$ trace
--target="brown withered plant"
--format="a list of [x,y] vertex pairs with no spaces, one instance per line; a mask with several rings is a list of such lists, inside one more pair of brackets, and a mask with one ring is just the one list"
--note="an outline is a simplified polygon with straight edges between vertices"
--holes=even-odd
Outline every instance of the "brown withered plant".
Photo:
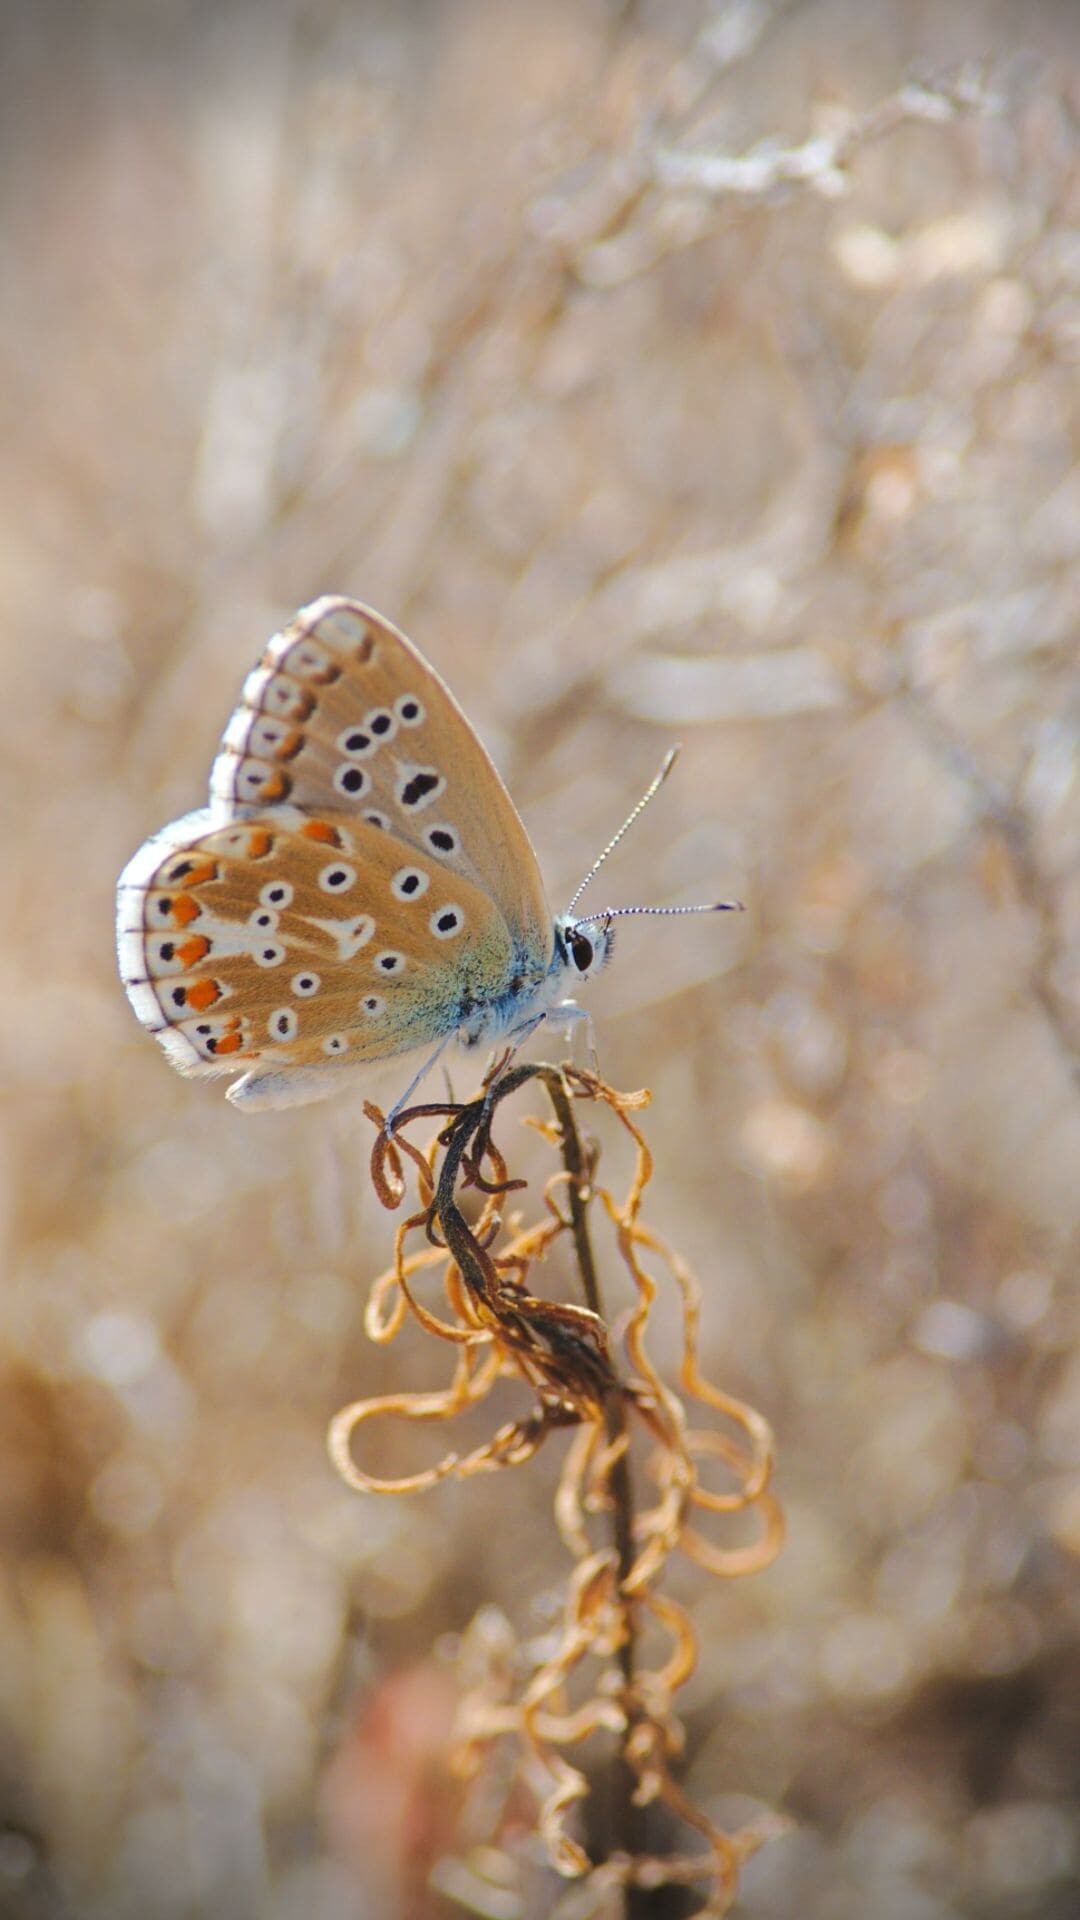
[[[769,1821],[727,1834],[684,1794],[675,1778],[682,1738],[674,1700],[696,1664],[696,1637],[686,1610],[658,1590],[667,1562],[677,1549],[721,1579],[757,1573],[774,1559],[783,1537],[780,1513],[770,1489],[773,1440],[762,1416],[705,1380],[696,1360],[701,1291],[686,1264],[641,1219],[653,1159],[637,1120],[650,1095],[617,1092],[594,1074],[567,1066],[503,1064],[469,1103],[419,1105],[400,1115],[388,1136],[378,1109],[366,1108],[378,1129],[370,1170],[381,1203],[395,1210],[407,1196],[407,1164],[418,1203],[397,1228],[393,1266],[372,1285],[365,1328],[375,1342],[392,1341],[409,1318],[455,1351],[452,1377],[443,1391],[389,1393],[349,1405],[331,1423],[330,1453],[345,1481],[362,1492],[395,1495],[427,1491],[446,1478],[526,1465],[554,1429],[574,1430],[553,1503],[555,1524],[572,1561],[558,1631],[521,1686],[508,1678],[511,1663],[496,1658],[463,1697],[455,1764],[464,1775],[477,1775],[494,1743],[517,1736],[521,1777],[536,1795],[538,1829],[555,1869],[631,1917],[644,1913],[650,1890],[666,1884],[700,1888],[702,1915],[724,1915],[735,1896],[740,1864],[766,1837]],[[358,1430],[385,1415],[442,1423],[477,1407],[507,1376],[530,1389],[532,1408],[468,1453],[452,1452],[410,1477],[387,1481],[366,1471],[353,1456]],[[528,1084],[544,1090],[552,1118],[527,1117],[558,1157],[537,1219],[503,1215],[508,1196],[523,1188],[492,1135],[503,1101]],[[569,1829],[570,1815],[591,1791],[585,1773],[567,1755],[598,1733],[611,1743],[604,1856],[594,1863]],[[634,1142],[633,1176],[622,1198],[597,1179],[598,1149],[578,1125],[581,1105],[611,1113]],[[648,1323],[664,1280],[673,1285],[681,1314],[681,1358],[676,1386],[661,1378],[646,1349]],[[619,1326],[620,1359],[604,1305],[591,1229],[599,1215],[634,1287],[632,1305]],[[554,1302],[531,1291],[532,1270],[560,1240],[569,1244],[581,1289],[581,1302]],[[658,1801],[687,1836],[685,1849],[660,1855],[643,1847],[645,1808]],[[754,1538],[720,1545],[699,1530],[703,1515],[754,1518]],[[425,1152],[406,1137],[409,1127],[437,1118],[441,1128]],[[704,1461],[720,1462],[728,1480],[723,1492],[704,1487],[698,1470]],[[437,1310],[418,1295],[421,1276],[436,1277],[444,1305]],[[706,1409],[714,1424],[691,1425],[689,1402]],[[468,1192],[475,1218],[467,1222],[460,1200]]]

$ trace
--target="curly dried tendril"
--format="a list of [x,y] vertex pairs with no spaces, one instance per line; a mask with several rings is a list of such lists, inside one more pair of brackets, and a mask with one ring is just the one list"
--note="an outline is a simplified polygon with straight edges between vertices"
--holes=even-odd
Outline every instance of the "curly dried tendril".
[[[525,1684],[511,1684],[516,1661],[502,1633],[487,1665],[469,1636],[471,1671],[461,1707],[456,1764],[464,1776],[475,1772],[494,1743],[514,1734],[520,1743],[521,1779],[537,1793],[537,1827],[554,1867],[596,1893],[620,1887],[632,1914],[635,1890],[669,1884],[700,1888],[700,1915],[723,1915],[735,1897],[741,1862],[782,1824],[767,1814],[739,1833],[725,1835],[686,1796],[674,1777],[683,1739],[673,1702],[694,1669],[698,1644],[687,1611],[656,1588],[671,1556],[680,1551],[717,1578],[749,1575],[767,1567],[782,1545],[782,1519],[771,1489],[773,1437],[760,1414],[707,1381],[698,1364],[701,1290],[686,1264],[639,1217],[653,1162],[636,1117],[650,1103],[648,1092],[620,1093],[589,1072],[500,1061],[477,1098],[463,1105],[423,1105],[398,1115],[388,1133],[378,1108],[365,1108],[376,1129],[370,1175],[380,1202],[397,1210],[413,1184],[417,1206],[397,1227],[393,1265],[371,1287],[365,1324],[372,1341],[389,1343],[409,1321],[455,1351],[449,1383],[441,1392],[397,1392],[357,1402],[338,1413],[328,1434],[332,1460],[347,1484],[367,1493],[404,1494],[531,1461],[553,1428],[575,1428],[554,1498],[555,1526],[573,1562],[558,1623]],[[526,1411],[468,1451],[446,1450],[424,1469],[394,1481],[374,1476],[356,1460],[372,1424],[385,1417],[441,1426],[481,1407],[498,1381],[508,1378],[528,1394]],[[535,1082],[546,1092],[552,1117],[525,1116],[525,1122],[558,1157],[536,1218],[505,1214],[506,1195],[523,1187],[491,1133],[505,1098]],[[587,1776],[567,1755],[597,1734],[614,1743],[618,1778],[607,1858],[591,1862],[567,1823],[590,1791]],[[576,1115],[583,1105],[612,1114],[632,1145],[632,1172],[620,1196],[598,1181],[598,1149],[583,1138]],[[604,1313],[589,1212],[603,1224],[634,1293],[622,1325],[620,1364]],[[661,1376],[646,1350],[649,1322],[657,1299],[672,1292],[682,1319],[678,1391]],[[581,1303],[552,1302],[532,1291],[531,1272],[563,1240],[570,1248],[583,1291]],[[642,1808],[659,1801],[694,1840],[687,1852],[653,1855],[642,1846]],[[424,1151],[404,1130],[426,1119],[440,1128]],[[690,1425],[687,1401],[702,1407],[720,1424]],[[741,1532],[732,1542],[705,1529],[734,1524]],[[476,1196],[470,1221],[459,1204],[462,1194]]]

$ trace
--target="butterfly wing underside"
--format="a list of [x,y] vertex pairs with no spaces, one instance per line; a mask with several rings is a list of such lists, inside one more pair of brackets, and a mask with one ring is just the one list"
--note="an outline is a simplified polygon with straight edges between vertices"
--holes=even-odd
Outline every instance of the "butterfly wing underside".
[[143,847],[121,875],[117,918],[121,974],[135,1011],[183,1073],[247,1072],[230,1093],[284,1104],[328,1091],[341,1066],[390,1057],[449,1036],[473,1010],[496,999],[517,972],[540,978],[552,959],[553,926],[530,842],[496,770],[446,687],[401,633],[354,601],[327,598],[304,610],[270,645],[247,680],[212,769],[210,807],[172,824]]
[[137,854],[120,885],[120,951],[125,980],[135,1010],[183,1073],[216,1073],[262,1067],[273,1073],[389,1058],[454,1030],[461,1006],[497,990],[510,965],[511,943],[502,918],[482,891],[360,821],[315,819],[285,807],[223,823],[207,811],[178,822]]
[[211,800],[232,811],[286,802],[306,810],[344,810],[405,840],[460,873],[490,896],[514,938],[551,955],[551,917],[532,844],[496,768],[447,686],[404,635],[368,607],[342,597],[326,597],[307,607],[272,641],[246,682],[211,772]]

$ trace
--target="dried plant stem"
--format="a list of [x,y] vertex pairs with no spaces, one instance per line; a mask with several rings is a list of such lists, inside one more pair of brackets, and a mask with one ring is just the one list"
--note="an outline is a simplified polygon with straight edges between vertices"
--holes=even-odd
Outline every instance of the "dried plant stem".
[[[443,1480],[524,1465],[554,1430],[575,1429],[555,1499],[555,1523],[574,1561],[557,1638],[518,1686],[500,1653],[494,1662],[482,1653],[462,1699],[454,1764],[461,1777],[474,1777],[493,1745],[510,1734],[520,1740],[525,1776],[538,1797],[538,1831],[551,1863],[564,1878],[590,1883],[594,1899],[620,1899],[626,1920],[644,1920],[659,1886],[703,1886],[702,1917],[728,1914],[742,1863],[775,1827],[768,1816],[727,1834],[687,1798],[673,1776],[683,1745],[673,1697],[694,1669],[697,1642],[686,1611],[655,1588],[676,1549],[721,1579],[745,1576],[770,1564],[782,1540],[782,1520],[770,1486],[773,1443],[761,1416],[707,1381],[696,1360],[701,1291],[685,1263],[639,1217],[653,1161],[635,1114],[648,1105],[648,1092],[620,1093],[580,1068],[503,1061],[494,1066],[480,1095],[465,1104],[427,1104],[397,1115],[391,1131],[373,1106],[372,1184],[384,1206],[398,1208],[412,1183],[419,1205],[398,1227],[393,1268],[373,1282],[365,1323],[373,1341],[391,1341],[410,1317],[454,1353],[453,1377],[439,1392],[394,1392],[355,1402],[336,1415],[329,1433],[330,1454],[346,1482],[363,1492],[394,1496],[425,1491]],[[356,1432],[386,1415],[441,1424],[480,1406],[499,1379],[513,1379],[530,1390],[532,1406],[464,1455],[454,1450],[401,1480],[376,1477],[353,1456]],[[496,1115],[510,1094],[541,1080],[555,1119],[528,1118],[561,1163],[545,1184],[540,1218],[502,1217],[503,1197],[524,1187],[491,1137]],[[675,1288],[682,1320],[681,1392],[724,1425],[701,1430],[689,1423],[687,1405],[649,1359],[645,1329],[662,1280]],[[596,1735],[615,1740],[616,1752],[604,1778],[606,1825],[596,1863],[570,1831],[567,1823],[589,1796],[587,1776],[567,1752]],[[633,1174],[622,1198],[598,1179],[599,1150],[579,1127],[576,1108],[583,1099],[616,1116],[633,1149]],[[620,1335],[625,1365],[616,1364],[590,1228],[598,1219],[632,1285],[635,1301]],[[532,1290],[531,1273],[559,1241],[572,1243],[583,1303],[548,1299]],[[646,1809],[655,1801],[698,1846],[653,1856],[645,1846]],[[700,1530],[703,1515],[756,1518],[756,1538],[724,1545]],[[435,1118],[442,1129],[424,1152],[405,1136],[407,1126]],[[721,1461],[733,1484],[719,1490],[702,1483],[699,1466]],[[632,1484],[630,1436],[645,1445],[640,1486]],[[597,1659],[601,1672],[584,1703],[578,1697],[587,1663]],[[467,1219],[459,1201],[466,1191],[482,1198],[478,1215]],[[610,1546],[595,1540],[593,1522],[609,1530]],[[428,1303],[436,1275],[445,1305]],[[647,1653],[668,1640],[659,1662]]]
[[[500,1077],[485,1099],[474,1101],[454,1120],[436,1194],[436,1210],[445,1239],[468,1284],[470,1262],[475,1265],[476,1243],[456,1204],[455,1191],[463,1159],[471,1142],[487,1133],[496,1105],[531,1078],[543,1081],[561,1131],[559,1145],[566,1173],[569,1222],[585,1306],[606,1326],[599,1278],[588,1225],[591,1172],[590,1156],[577,1124],[571,1093],[563,1072],[543,1064],[522,1066]],[[633,1859],[643,1851],[643,1810],[634,1798],[639,1778],[627,1758],[638,1718],[634,1710],[636,1625],[633,1595],[624,1589],[635,1562],[633,1491],[630,1470],[625,1394],[614,1380],[603,1396],[603,1420],[613,1462],[608,1481],[618,1580],[623,1595],[625,1630],[618,1656],[623,1685],[624,1730],[619,1757],[612,1773],[608,1806],[609,1852]],[[638,1920],[645,1912],[646,1894],[631,1882],[625,1889],[627,1920]]]
[[[630,1469],[625,1396],[620,1392],[607,1395],[604,1408],[605,1433],[614,1455],[609,1479],[613,1540],[616,1551],[619,1583],[625,1606],[625,1636],[618,1652],[626,1722],[618,1764],[613,1771],[609,1818],[612,1849],[633,1859],[643,1852],[643,1810],[633,1797],[638,1778],[627,1757],[637,1723],[634,1708],[635,1684],[636,1612],[632,1595],[625,1588],[634,1563],[633,1520],[633,1489]],[[560,1148],[567,1175],[568,1210],[577,1263],[586,1306],[606,1322],[588,1222],[591,1174],[590,1160],[577,1125],[573,1104],[565,1078],[557,1069],[543,1067],[539,1069],[560,1126]],[[644,1914],[646,1895],[631,1882],[625,1889],[627,1920],[636,1920]]]

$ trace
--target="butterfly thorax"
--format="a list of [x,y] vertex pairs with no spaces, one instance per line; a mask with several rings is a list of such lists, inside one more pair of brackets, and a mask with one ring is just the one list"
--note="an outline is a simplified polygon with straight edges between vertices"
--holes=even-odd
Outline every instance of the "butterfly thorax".
[[561,915],[553,922],[551,959],[546,967],[536,965],[535,957],[520,948],[515,952],[515,967],[503,989],[471,1004],[463,998],[457,1038],[463,1046],[490,1044],[536,1022],[556,1010],[574,1017],[578,1012],[571,993],[606,964],[612,950],[614,935],[611,926],[584,926],[569,915]]

